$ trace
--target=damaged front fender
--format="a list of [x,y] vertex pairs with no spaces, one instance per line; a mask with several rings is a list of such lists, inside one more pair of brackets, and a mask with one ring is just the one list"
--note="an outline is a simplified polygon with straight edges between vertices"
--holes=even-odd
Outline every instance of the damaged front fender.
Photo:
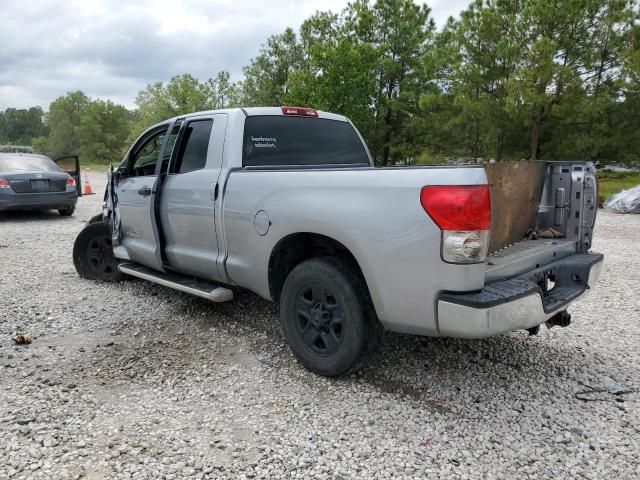
[[121,225],[116,191],[117,181],[119,177],[118,171],[113,169],[113,165],[111,165],[109,170],[107,173],[107,185],[104,193],[102,220],[109,224],[112,234],[112,245],[116,246],[120,245],[120,237]]

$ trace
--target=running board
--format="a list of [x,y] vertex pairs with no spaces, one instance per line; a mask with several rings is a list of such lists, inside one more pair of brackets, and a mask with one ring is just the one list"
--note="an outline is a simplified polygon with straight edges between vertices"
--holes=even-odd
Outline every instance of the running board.
[[233,291],[209,282],[188,277],[176,274],[160,272],[138,264],[128,263],[121,263],[118,267],[120,272],[135,277],[177,290],[207,299],[214,302],[224,302],[233,300]]

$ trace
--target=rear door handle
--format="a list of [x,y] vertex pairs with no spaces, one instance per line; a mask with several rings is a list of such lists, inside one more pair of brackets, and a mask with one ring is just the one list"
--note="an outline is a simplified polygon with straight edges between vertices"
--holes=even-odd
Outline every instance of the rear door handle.
[[138,190],[138,194],[144,197],[151,195],[151,188],[144,186],[146,187],[143,187]]

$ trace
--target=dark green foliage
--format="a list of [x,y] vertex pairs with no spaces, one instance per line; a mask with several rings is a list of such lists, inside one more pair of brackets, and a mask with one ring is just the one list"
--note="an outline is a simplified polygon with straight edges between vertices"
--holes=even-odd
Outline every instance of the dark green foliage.
[[108,101],[92,100],[78,90],[57,99],[51,103],[47,119],[49,135],[33,138],[33,147],[38,153],[42,153],[54,158],[66,155],[79,155],[83,163],[104,164],[111,162],[117,162],[122,158],[130,131],[132,114],[124,107]]
[[282,34],[273,36],[268,39],[266,45],[262,46],[260,53],[244,70],[245,77],[241,88],[243,105],[248,106],[282,105],[288,92],[290,76],[293,72],[304,68],[304,61],[301,47],[294,32],[291,28],[287,28]]
[[[454,146],[449,154],[478,158],[512,159],[531,158],[561,159],[572,158],[598,159],[613,162],[640,161],[639,153],[631,153],[631,143],[621,149],[631,154],[626,156],[614,143],[615,132],[621,128],[630,133],[620,112],[628,110],[633,98],[627,92],[637,83],[632,72],[637,71],[637,31],[638,11],[634,2],[623,0],[529,0],[525,1],[477,0],[456,20],[451,20],[440,35],[435,49],[425,57],[425,63],[437,65],[435,76],[444,87],[442,93],[451,107],[445,128],[463,143]],[[424,99],[424,115],[433,115],[428,99]],[[440,146],[427,144],[426,148],[436,154],[441,153]],[[444,109],[441,98],[438,107]]]
[[46,133],[46,125],[44,119],[44,111],[39,107],[32,107],[28,109],[21,109],[9,108],[3,112],[0,112],[0,144],[21,145],[31,145],[32,138]]
[[157,82],[150,84],[137,95],[136,102],[138,107],[136,124],[134,130],[135,136],[143,130],[154,124],[172,117],[191,112],[238,106],[237,95],[237,86],[231,83],[229,73],[221,70],[215,78],[202,82],[188,74],[173,77],[167,84]]
[[440,32],[435,32],[428,8],[407,0],[355,0],[339,15],[320,11],[304,22],[298,35],[290,29],[269,39],[258,57],[246,68],[240,102],[249,105],[302,105],[342,113],[350,117],[363,133],[377,164],[437,162],[449,157],[504,160],[534,158],[558,159],[581,158],[620,163],[640,162],[638,109],[640,68],[638,4],[631,0],[475,0],[457,19],[451,18]]
[[[35,151],[54,157],[75,154],[80,155],[82,162],[88,164],[118,163],[134,138],[146,128],[168,118],[195,111],[229,107],[238,105],[236,85],[231,83],[228,72],[223,72],[203,83],[188,74],[174,77],[166,84],[159,82],[150,84],[137,95],[136,102],[138,110],[132,112],[110,101],[92,100],[82,92],[72,92],[53,101],[43,123],[43,112],[40,108],[28,110],[38,112],[39,129],[23,128],[13,121],[13,129],[24,133],[21,139],[25,144],[33,144]],[[9,109],[0,115],[0,134],[13,131],[6,127],[8,118],[13,119],[15,110]],[[9,136],[4,142],[18,143],[14,138]]]
[[97,162],[117,161],[132,139],[146,128],[162,120],[192,111],[239,106],[300,105],[345,114],[358,126],[378,165],[441,162],[448,158],[514,160],[531,158],[556,159],[592,159],[607,163],[640,163],[640,11],[637,0],[474,0],[458,18],[451,18],[437,33],[428,7],[411,0],[355,0],[342,13],[317,12],[303,23],[298,32],[290,28],[267,39],[257,56],[244,69],[244,80],[233,84],[227,71],[203,82],[187,74],[174,77],[167,83],[151,83],[137,95],[135,113],[109,102],[93,101],[79,91],[53,101],[44,123],[42,109],[8,110],[0,114],[0,143],[28,143],[33,136],[36,149],[53,155],[79,153]]
[[80,123],[76,128],[76,132],[80,140],[79,154],[82,159],[100,164],[115,163],[120,161],[127,146],[126,142],[129,137],[132,115],[126,108],[108,101],[97,100],[89,103],[80,117]]
[[49,135],[33,139],[33,146],[38,153],[43,153],[53,158],[65,155],[70,155],[79,154],[81,140],[78,130],[82,115],[89,104],[90,100],[82,91],[76,91],[59,98],[52,102],[47,117],[47,123],[49,127]]

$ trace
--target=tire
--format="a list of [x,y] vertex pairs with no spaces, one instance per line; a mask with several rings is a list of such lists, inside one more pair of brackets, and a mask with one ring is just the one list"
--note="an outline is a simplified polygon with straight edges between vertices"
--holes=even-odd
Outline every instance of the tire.
[[383,330],[375,314],[365,283],[361,276],[345,262],[333,257],[321,257],[304,261],[296,266],[286,278],[280,300],[280,316],[286,340],[293,354],[302,365],[313,372],[328,377],[335,377],[356,372],[366,364],[379,345]]
[[64,217],[68,217],[73,215],[75,211],[75,207],[73,206],[69,207],[67,207],[62,209],[58,209],[59,214]]
[[87,223],[90,224],[101,222],[105,221],[104,220],[103,214],[101,213],[92,217]]
[[118,269],[118,261],[113,255],[111,239],[111,232],[109,224],[102,222],[92,224],[88,224],[79,234],[74,244],[73,253],[73,259],[75,267],[78,273],[82,278],[116,282],[120,280],[122,276]]

